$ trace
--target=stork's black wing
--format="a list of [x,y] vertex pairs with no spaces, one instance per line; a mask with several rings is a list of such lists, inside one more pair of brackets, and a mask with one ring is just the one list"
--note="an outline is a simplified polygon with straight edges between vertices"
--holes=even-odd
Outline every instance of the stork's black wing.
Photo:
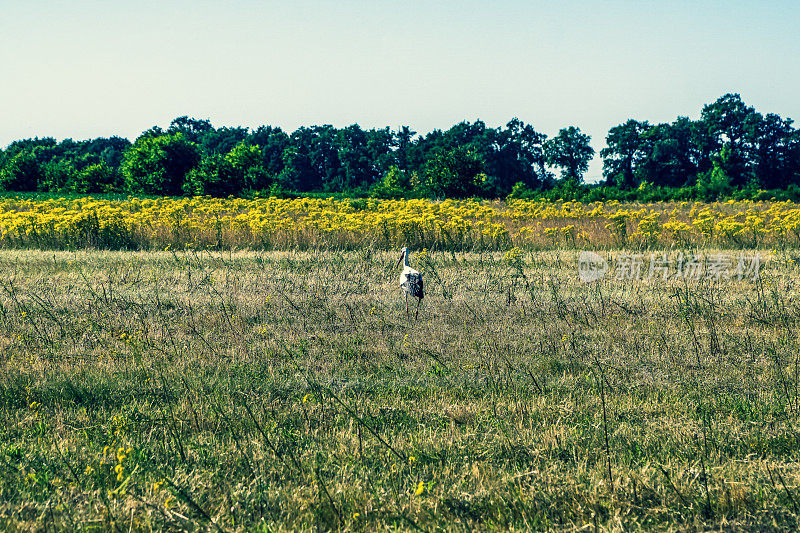
[[402,284],[402,288],[412,296],[420,299],[424,298],[424,285],[422,275],[418,273],[415,273],[406,275],[406,281]]

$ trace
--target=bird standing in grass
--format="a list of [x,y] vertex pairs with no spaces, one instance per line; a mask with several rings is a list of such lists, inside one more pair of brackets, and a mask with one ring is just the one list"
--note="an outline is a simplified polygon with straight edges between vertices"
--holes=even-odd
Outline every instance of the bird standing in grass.
[[409,266],[408,253],[408,247],[402,247],[402,254],[399,259],[397,265],[398,267],[402,261],[404,267],[399,279],[400,286],[405,293],[406,309],[407,316],[409,314],[408,303],[408,299],[409,295],[419,298],[415,314],[415,321],[418,317],[419,308],[424,295],[424,287],[422,275],[417,271],[413,269]]

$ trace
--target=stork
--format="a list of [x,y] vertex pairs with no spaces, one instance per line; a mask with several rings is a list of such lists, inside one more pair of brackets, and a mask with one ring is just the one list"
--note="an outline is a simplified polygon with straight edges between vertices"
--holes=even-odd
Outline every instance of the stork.
[[417,271],[413,269],[409,266],[408,255],[408,248],[403,246],[401,255],[397,263],[397,267],[403,262],[404,267],[399,279],[401,289],[405,292],[406,312],[408,317],[409,312],[408,305],[408,299],[409,295],[419,298],[415,314],[415,321],[418,317],[418,314],[421,301],[424,297],[424,288],[422,275]]

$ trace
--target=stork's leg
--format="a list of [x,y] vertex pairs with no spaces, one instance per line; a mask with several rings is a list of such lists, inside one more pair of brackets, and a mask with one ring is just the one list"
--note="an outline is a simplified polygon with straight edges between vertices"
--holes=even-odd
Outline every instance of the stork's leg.
[[415,316],[415,320],[419,319],[418,318],[419,309],[420,307],[422,298],[418,298],[418,304],[416,308]]
[[405,293],[405,298],[406,312],[407,316],[409,315],[408,298],[408,293]]

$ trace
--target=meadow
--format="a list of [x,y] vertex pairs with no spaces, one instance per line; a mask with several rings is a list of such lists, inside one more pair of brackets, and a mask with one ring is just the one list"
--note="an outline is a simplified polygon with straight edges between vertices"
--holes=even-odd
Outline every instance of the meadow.
[[[225,251],[212,249],[248,234],[223,225],[220,241],[188,246],[214,226],[197,226],[190,242],[171,241],[154,221],[148,241],[131,241],[130,251],[86,249],[76,240],[43,250],[7,234],[0,254],[0,530],[228,531],[373,530],[471,531],[476,530],[790,530],[798,527],[800,478],[797,425],[800,408],[800,342],[797,337],[799,252],[788,227],[796,208],[790,204],[736,204],[635,206],[439,203],[439,211],[475,209],[507,230],[511,242],[480,248],[478,235],[472,248],[446,247],[443,233],[425,234],[431,249],[412,249],[411,265],[424,273],[427,293],[417,322],[407,315],[398,285],[397,252],[380,233],[347,234],[340,227],[324,236],[305,225],[273,234],[270,246]],[[691,226],[690,242],[665,245],[672,237],[661,220],[656,241],[638,242],[642,208]],[[757,247],[723,246],[717,223],[727,217],[757,231]],[[582,241],[609,263],[607,275],[588,284],[580,281],[577,258]],[[526,245],[513,222],[525,206],[542,228]],[[691,276],[676,269],[689,254],[702,267]],[[702,212],[722,212],[704,237]],[[303,200],[217,200],[213,202],[268,202],[289,207]],[[631,256],[642,261],[641,274],[620,269]],[[564,239],[570,224],[586,234],[585,241]],[[736,272],[736,264],[757,257],[759,268]],[[433,202],[403,206],[412,212],[438,209]],[[626,238],[610,216],[625,212]],[[711,270],[721,256],[730,258],[729,271]],[[16,212],[42,215],[46,209],[19,205]],[[336,205],[336,211],[372,209],[368,206]],[[651,270],[666,258],[669,271]],[[600,206],[607,215],[586,215]],[[557,239],[543,232],[557,227]]]

